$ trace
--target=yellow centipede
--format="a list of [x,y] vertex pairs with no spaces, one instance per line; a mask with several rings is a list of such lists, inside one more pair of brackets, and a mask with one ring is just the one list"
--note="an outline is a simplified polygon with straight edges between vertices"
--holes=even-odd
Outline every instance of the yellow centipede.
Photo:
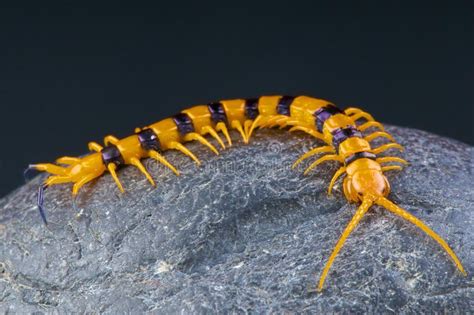
[[[381,153],[392,148],[403,151],[403,147],[397,143],[371,115],[357,108],[340,109],[330,102],[306,96],[264,96],[257,98],[224,100],[204,105],[198,105],[185,110],[174,116],[135,130],[135,134],[122,139],[109,135],[104,138],[104,146],[92,141],[88,146],[92,153],[81,158],[64,156],[56,160],[56,164],[48,163],[30,165],[30,169],[47,172],[51,174],[38,189],[38,206],[43,222],[48,224],[43,207],[44,189],[55,184],[73,183],[72,194],[74,198],[83,185],[102,175],[106,170],[110,173],[121,192],[125,192],[117,174],[117,167],[124,165],[133,165],[141,171],[151,184],[156,184],[140,160],[146,158],[153,158],[179,175],[179,171],[162,155],[163,151],[172,149],[177,150],[188,156],[199,165],[200,161],[183,143],[196,140],[218,155],[218,149],[203,136],[210,134],[224,150],[226,146],[219,133],[223,134],[229,146],[233,145],[228,131],[233,128],[240,134],[244,142],[248,143],[255,128],[276,127],[290,127],[289,131],[301,131],[327,143],[305,153],[294,163],[293,168],[307,158],[320,154],[326,154],[315,161],[304,171],[305,175],[324,161],[338,161],[341,165],[329,183],[328,194],[330,194],[337,179],[344,175],[343,186],[344,195],[349,202],[361,203],[336,244],[320,276],[318,290],[321,291],[331,266],[347,238],[373,204],[381,206],[417,226],[437,242],[446,251],[462,274],[467,275],[460,261],[454,252],[442,238],[416,217],[387,199],[390,192],[390,185],[383,172],[402,169],[400,165],[383,165],[388,162],[407,164],[405,160],[394,156],[376,157]],[[370,142],[377,137],[387,138],[390,142],[375,148],[370,147]],[[378,130],[365,136],[361,133],[372,127]],[[364,120],[362,124],[355,124],[360,120]]]

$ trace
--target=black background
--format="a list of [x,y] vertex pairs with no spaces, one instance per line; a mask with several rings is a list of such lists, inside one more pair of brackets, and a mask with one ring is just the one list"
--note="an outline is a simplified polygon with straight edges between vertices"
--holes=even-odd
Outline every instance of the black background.
[[414,2],[401,8],[396,1],[365,2],[357,1],[343,3],[330,1],[298,2],[256,2],[246,6],[240,2],[210,4],[203,2],[154,4],[130,7],[125,4],[97,2],[87,7],[79,1],[46,6],[40,1],[36,6],[8,7],[3,3],[0,14],[0,89],[1,119],[0,196],[5,194],[23,182],[22,171],[29,163],[53,161],[58,156],[84,154],[89,140],[102,141],[103,136],[111,133],[121,137],[130,133],[134,127],[148,124],[171,115],[189,106],[226,98],[240,98],[271,94],[308,95],[328,99],[343,107],[352,105],[364,108],[382,122],[427,130],[473,144],[472,110],[473,56],[472,2]]

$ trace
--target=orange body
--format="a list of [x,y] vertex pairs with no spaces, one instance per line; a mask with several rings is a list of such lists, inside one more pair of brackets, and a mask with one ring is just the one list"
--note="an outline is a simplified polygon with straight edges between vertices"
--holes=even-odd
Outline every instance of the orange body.
[[[347,237],[374,203],[382,206],[421,228],[441,245],[449,254],[461,272],[465,272],[458,258],[444,240],[415,217],[386,199],[390,192],[390,186],[384,174],[385,171],[402,169],[399,165],[382,166],[392,162],[406,164],[405,160],[393,156],[378,157],[377,155],[389,149],[403,149],[370,114],[356,108],[348,108],[343,111],[327,101],[306,96],[291,97],[287,96],[263,96],[257,99],[236,99],[195,106],[185,110],[171,118],[167,118],[143,128],[137,128],[135,134],[122,139],[107,135],[104,140],[106,148],[94,142],[89,143],[89,149],[94,152],[82,158],[68,157],[59,158],[56,162],[63,165],[51,164],[43,164],[31,165],[35,169],[53,174],[45,182],[41,189],[52,185],[70,182],[74,184],[72,192],[75,197],[83,185],[109,171],[121,192],[124,189],[117,175],[116,168],[121,165],[133,165],[141,171],[154,186],[155,182],[139,160],[150,157],[165,165],[178,175],[180,174],[173,165],[165,159],[161,152],[172,149],[178,150],[200,164],[199,159],[182,144],[191,141],[198,141],[218,155],[218,149],[203,136],[208,135],[215,139],[221,147],[226,148],[218,132],[224,135],[228,145],[232,145],[229,129],[236,130],[247,144],[255,128],[275,127],[291,127],[289,131],[303,131],[324,142],[325,146],[317,147],[307,152],[294,163],[293,168],[306,159],[322,153],[326,154],[309,165],[304,173],[306,174],[319,164],[328,161],[337,161],[342,165],[332,178],[328,191],[329,195],[338,178],[344,175],[343,190],[347,201],[362,203],[336,245],[322,273],[318,289],[322,288],[329,269]],[[391,142],[376,148],[371,148],[370,141],[382,136]],[[366,135],[361,134],[370,127],[378,130]],[[46,224],[46,219],[42,211],[42,194],[38,205]],[[356,121],[364,119],[365,123],[357,125]]]

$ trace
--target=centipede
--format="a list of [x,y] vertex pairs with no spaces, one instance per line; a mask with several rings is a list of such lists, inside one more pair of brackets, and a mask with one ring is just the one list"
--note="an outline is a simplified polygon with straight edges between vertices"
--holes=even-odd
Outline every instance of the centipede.
[[[223,100],[190,107],[173,116],[144,127],[135,129],[134,134],[121,139],[109,134],[103,139],[104,146],[94,141],[88,144],[89,154],[80,157],[62,156],[53,163],[32,164],[27,168],[50,174],[38,187],[37,204],[43,224],[48,224],[44,207],[44,199],[45,189],[54,185],[72,183],[72,197],[75,198],[82,187],[107,172],[111,175],[121,193],[125,191],[117,172],[119,167],[133,165],[144,175],[151,185],[156,186],[155,181],[142,163],[141,159],[150,158],[165,166],[179,177],[180,173],[174,165],[165,158],[163,152],[169,150],[177,150],[191,159],[198,165],[202,162],[184,145],[191,141],[197,141],[219,156],[219,150],[209,141],[212,137],[222,149],[232,146],[231,131],[237,132],[245,144],[249,143],[252,135],[257,129],[277,127],[294,132],[305,133],[325,144],[313,147],[297,159],[291,167],[295,168],[303,161],[310,158],[314,159],[302,173],[306,175],[319,165],[328,161],[338,162],[340,166],[334,174],[329,184],[327,193],[331,195],[336,182],[342,179],[342,190],[347,202],[359,204],[357,209],[335,245],[320,275],[316,290],[322,291],[326,279],[335,259],[349,236],[372,206],[377,205],[389,211],[416,226],[440,245],[453,261],[458,270],[465,276],[468,276],[459,259],[444,239],[419,219],[393,202],[388,197],[391,189],[385,173],[391,171],[400,170],[409,163],[398,156],[379,156],[391,148],[402,152],[404,148],[387,132],[382,124],[374,119],[370,114],[358,108],[350,107],[343,110],[328,101],[307,96],[274,95],[255,98]],[[384,143],[372,149],[371,143],[375,138],[383,138]]]

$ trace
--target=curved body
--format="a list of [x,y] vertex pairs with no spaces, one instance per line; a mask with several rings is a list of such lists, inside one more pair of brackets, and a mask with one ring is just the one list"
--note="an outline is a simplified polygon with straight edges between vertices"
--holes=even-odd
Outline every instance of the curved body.
[[[124,193],[124,189],[117,175],[117,167],[124,165],[134,165],[145,175],[153,186],[155,182],[139,160],[151,157],[168,167],[178,176],[180,172],[160,153],[171,149],[178,150],[200,164],[199,159],[182,144],[191,141],[198,141],[218,155],[218,149],[203,136],[209,135],[217,141],[222,148],[227,147],[219,134],[223,135],[229,145],[233,144],[228,130],[234,129],[240,134],[244,142],[248,143],[255,129],[269,127],[290,127],[289,131],[301,131],[325,142],[324,146],[317,147],[307,152],[295,162],[294,167],[312,156],[326,154],[310,164],[303,173],[306,174],[324,161],[337,161],[342,165],[331,180],[328,191],[329,195],[338,178],[344,176],[343,188],[346,199],[351,202],[360,202],[361,204],[336,245],[321,275],[318,288],[322,289],[325,279],[334,260],[349,235],[372,205],[377,204],[389,210],[421,228],[441,245],[451,257],[460,271],[466,274],[459,260],[444,240],[419,220],[387,199],[391,189],[383,172],[402,169],[400,165],[385,165],[393,162],[401,164],[408,163],[399,157],[377,155],[389,149],[404,150],[371,115],[356,108],[340,109],[330,102],[306,96],[264,96],[254,99],[235,99],[194,106],[174,116],[135,130],[135,134],[122,139],[109,135],[104,138],[105,147],[95,142],[89,143],[89,148],[93,153],[82,158],[70,157],[59,158],[56,164],[38,164],[29,166],[37,170],[51,173],[39,190],[38,204],[43,221],[47,223],[43,208],[43,193],[45,188],[52,185],[73,182],[72,193],[75,197],[83,185],[108,171],[114,179],[119,189]],[[385,137],[390,142],[375,148],[371,147],[370,142],[377,137]],[[372,133],[362,134],[368,129],[372,129]]]

